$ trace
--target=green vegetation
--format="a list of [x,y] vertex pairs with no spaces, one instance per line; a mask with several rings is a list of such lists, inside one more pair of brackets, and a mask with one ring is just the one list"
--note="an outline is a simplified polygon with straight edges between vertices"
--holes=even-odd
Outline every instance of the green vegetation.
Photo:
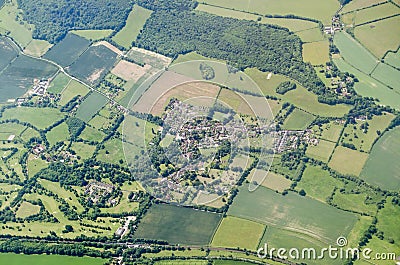
[[394,89],[399,93],[400,93],[400,71],[394,68],[393,67],[383,63],[380,63],[375,69],[372,74],[372,77],[375,78],[381,82]]
[[366,47],[378,58],[382,58],[386,52],[386,51],[390,50],[394,51],[398,49],[398,47],[400,40],[400,35],[399,30],[397,26],[400,22],[400,16],[390,18],[386,19],[360,26],[355,28],[354,32],[357,39]]
[[68,128],[67,124],[64,122],[59,125],[55,127],[46,134],[46,137],[51,146],[59,142],[68,140],[70,135],[69,136]]
[[343,13],[353,11],[358,9],[365,8],[371,6],[375,4],[386,2],[386,0],[352,0],[347,3],[342,10]]
[[337,191],[333,197],[332,203],[338,206],[342,209],[348,210],[360,213],[363,213],[371,215],[375,215],[377,208],[376,204],[366,204],[365,202],[367,198],[368,195],[364,194],[349,194],[338,192]]
[[91,41],[94,41],[102,39],[107,37],[110,36],[113,31],[114,30],[108,29],[103,29],[101,30],[75,30],[69,31],[72,33],[87,39]]
[[399,179],[400,177],[398,173],[400,169],[398,161],[400,146],[400,128],[396,128],[389,131],[382,136],[376,143],[372,149],[367,161],[360,175],[360,177],[364,179],[369,183],[373,184],[385,189],[394,190],[398,190],[400,187]]
[[[18,0],[19,7],[24,10],[24,15],[28,22],[36,26],[33,32],[33,37],[39,39],[45,39],[52,43],[60,41],[67,33],[71,29],[110,29],[117,30],[121,28],[124,24],[132,5],[132,1],[112,0],[92,0],[83,2],[78,0],[68,1],[62,1],[52,0],[44,2],[37,0]],[[48,11],[53,9],[53,13]],[[51,21],[54,23],[47,23]]]
[[343,174],[351,174],[357,176],[359,175],[368,157],[368,153],[363,153],[341,146],[337,146],[328,164],[332,168]]
[[336,143],[324,140],[321,139],[316,146],[312,145],[309,145],[306,151],[306,155],[310,157],[327,163],[335,147]]
[[396,217],[400,215],[400,206],[395,204],[392,202],[393,198],[388,197],[383,209],[379,210],[377,217],[378,219],[377,228],[384,233],[384,240],[388,242],[391,238],[394,242],[394,244],[397,249],[397,251],[400,250],[400,236],[396,229],[397,225],[397,219]]
[[80,135],[80,139],[81,138],[88,141],[92,141],[99,142],[104,138],[105,134],[98,130],[94,128],[87,126],[85,128]]
[[229,209],[228,214],[278,227],[294,229],[299,232],[321,240],[334,240],[340,235],[347,235],[350,231],[356,221],[356,216],[350,213],[341,211],[311,198],[302,196],[291,192],[284,196],[261,186],[253,192],[249,192],[247,187],[243,186]]
[[305,190],[307,195],[313,198],[321,201],[326,202],[328,197],[332,195],[333,189],[342,187],[342,183],[338,180],[332,177],[327,170],[322,169],[321,167],[308,165],[303,173],[301,180],[297,184],[296,189],[301,191],[301,189]]
[[28,255],[8,253],[0,253],[0,263],[4,264],[13,265],[27,264],[34,265],[51,265],[55,264],[72,265],[103,265],[104,260],[99,258],[83,257],[76,257],[56,255]]
[[76,114],[76,118],[77,117],[86,122],[87,122],[101,109],[105,106],[108,101],[108,99],[100,93],[93,91],[81,104]]
[[[40,206],[36,205],[34,205],[31,203],[24,201],[23,201],[17,211],[16,214],[17,217],[24,218],[33,215],[38,214],[40,210]],[[1,254],[0,256],[1,258]]]
[[393,67],[400,68],[400,49],[398,49],[397,52],[388,52],[385,57],[384,60],[386,64],[393,66]]
[[230,216],[223,218],[221,223],[216,232],[213,238],[211,245],[217,247],[228,247],[233,248],[238,247],[247,249],[252,250],[256,250],[259,242],[265,230],[265,226],[259,223],[235,217]]
[[61,42],[51,48],[44,56],[44,58],[48,59],[55,62],[63,67],[68,66],[74,62],[90,45],[90,41],[84,38],[78,36],[74,34],[68,34]]
[[329,61],[329,42],[327,41],[317,41],[319,42],[315,42],[307,43],[303,44],[303,57],[305,62],[309,62],[313,65],[319,65],[324,64]]
[[307,128],[315,118],[313,115],[306,112],[302,110],[296,108],[289,116],[285,121],[283,125],[283,128],[289,130],[303,130]]
[[313,28],[298,32],[295,34],[299,36],[303,43],[308,43],[319,42],[324,40],[324,36],[320,28],[316,27],[317,28]]
[[95,146],[94,146],[79,142],[74,142],[71,147],[71,148],[76,154],[80,159],[87,159],[91,157],[92,157],[93,154],[96,148]]
[[53,45],[47,42],[48,41],[33,39],[24,50],[24,53],[28,54],[33,56],[40,57],[46,53],[52,46]]
[[54,94],[60,94],[68,84],[70,82],[70,78],[66,75],[63,73],[61,72],[57,74],[57,75],[51,82],[48,88],[48,92]]
[[93,85],[98,83],[111,69],[116,61],[118,55],[112,51],[108,48],[103,45],[98,45],[96,46],[92,46],[88,49],[69,67],[69,71],[73,76],[77,77],[86,82]]
[[126,24],[112,39],[118,44],[124,47],[124,48],[129,49],[132,45],[136,39],[150,15],[151,15],[152,11],[146,9],[138,5],[134,5],[134,6],[127,19]]
[[285,190],[290,188],[292,182],[288,179],[281,175],[270,171],[265,179],[261,184],[261,185],[270,189],[275,190],[279,192],[283,192]]
[[172,244],[177,244],[208,245],[222,217],[218,214],[200,211],[187,208],[169,205],[157,204],[151,207],[140,223],[138,228],[134,235],[137,238],[143,238],[165,240]]
[[84,97],[89,92],[89,88],[86,87],[86,86],[75,80],[71,80],[71,82],[69,82],[66,88],[62,91],[61,98],[59,102],[60,105],[65,105],[75,97],[78,96]]
[[375,20],[388,17],[399,13],[398,8],[391,3],[390,2],[384,4],[369,8],[361,10],[356,12],[355,17],[355,24],[358,25]]
[[348,34],[344,32],[340,32],[335,34],[334,40],[334,44],[336,45],[339,50],[342,57],[351,65],[357,69],[367,74],[370,74],[377,64],[378,62],[376,58],[367,50],[360,44],[355,40]]
[[[21,122],[26,122],[34,126],[39,129],[44,129],[49,127],[49,126],[62,119],[64,115],[59,111],[55,109],[51,108],[46,108],[24,107],[20,107],[18,108],[6,109],[3,113],[2,118],[3,120],[10,119],[15,119]],[[46,117],[45,119],[42,117]]]

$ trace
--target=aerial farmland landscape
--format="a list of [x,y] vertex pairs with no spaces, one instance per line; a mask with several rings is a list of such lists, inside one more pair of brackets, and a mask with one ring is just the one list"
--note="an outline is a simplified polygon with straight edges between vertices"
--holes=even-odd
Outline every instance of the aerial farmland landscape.
[[239,265],[261,264],[314,265],[400,265],[400,0],[39,0],[0,0],[0,265],[100,264],[137,265]]

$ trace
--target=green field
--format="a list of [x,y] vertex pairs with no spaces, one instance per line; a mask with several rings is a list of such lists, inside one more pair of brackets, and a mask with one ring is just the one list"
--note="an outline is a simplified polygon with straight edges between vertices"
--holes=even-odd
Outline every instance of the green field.
[[[16,119],[22,122],[26,122],[31,124],[39,129],[44,129],[48,127],[57,121],[62,119],[64,115],[59,111],[52,108],[47,108],[25,107],[17,107],[19,108],[6,109],[3,114],[2,120],[11,119]],[[45,119],[42,117],[46,117]]]
[[400,249],[400,235],[398,232],[398,217],[400,214],[400,207],[396,205],[394,205],[391,201],[392,197],[388,197],[386,202],[384,208],[380,210],[377,216],[378,220],[377,228],[381,231],[384,232],[385,238],[386,239],[392,238],[394,240],[395,244],[394,244],[397,248],[397,253],[399,253]]
[[351,174],[357,176],[359,175],[368,157],[368,153],[363,153],[341,146],[337,146],[328,164],[331,168],[343,174]]
[[329,42],[327,41],[319,41],[317,42],[306,43],[302,45],[303,49],[302,51],[303,53],[303,58],[305,62],[309,62],[313,65],[319,65],[324,64],[329,61]]
[[353,0],[346,4],[342,10],[343,14],[345,12],[349,12],[355,10],[368,7],[375,4],[385,2],[388,0]]
[[0,58],[2,59],[0,62],[0,70],[2,70],[13,60],[17,57],[18,53],[18,52],[8,39],[4,37],[0,37]]
[[110,71],[117,59],[117,54],[108,48],[103,45],[98,45],[89,47],[77,60],[68,67],[68,71],[74,76],[92,85],[96,84]]
[[27,164],[28,176],[31,177],[32,177],[42,169],[47,167],[48,166],[47,162],[43,160],[40,158],[36,158],[32,155],[31,154],[28,158]]
[[53,45],[44,40],[33,39],[24,50],[24,53],[28,54],[33,56],[40,57],[46,53],[52,46]]
[[99,40],[105,38],[109,36],[114,31],[111,29],[104,29],[100,30],[72,30],[71,33],[87,39],[93,41]]
[[337,205],[342,209],[354,211],[360,213],[364,213],[372,216],[375,215],[377,208],[376,204],[365,204],[365,201],[368,195],[362,193],[360,194],[345,194],[338,192],[336,192],[333,198],[333,203]]
[[165,240],[172,244],[178,244],[205,245],[209,244],[214,233],[221,219],[221,215],[187,208],[161,204],[157,204],[152,206],[140,223],[137,230],[134,235],[137,238],[143,238]]
[[393,67],[383,63],[380,63],[372,73],[372,77],[375,78],[388,86],[392,88],[399,93],[400,93],[400,71],[394,68]]
[[158,261],[153,264],[158,265],[206,265],[209,263],[205,260],[199,260],[195,259],[193,260],[187,259],[189,260],[164,260]]
[[256,250],[259,242],[264,233],[265,227],[264,225],[256,222],[236,217],[230,216],[223,218],[221,223],[216,232],[213,238],[211,245],[217,247],[228,247],[233,248],[238,247],[251,250]]
[[92,157],[93,154],[96,148],[95,146],[80,142],[74,142],[71,147],[71,149],[75,151],[77,156],[81,159],[83,160]]
[[57,74],[57,75],[51,82],[48,88],[48,92],[52,93],[53,94],[60,94],[68,84],[69,83],[71,79],[66,75],[63,73],[61,72]]
[[367,161],[360,175],[361,178],[372,184],[377,185],[383,189],[396,190],[400,189],[400,166],[398,162],[398,158],[400,155],[400,128],[398,127],[384,134],[376,143],[372,149]]
[[387,3],[381,5],[361,10],[356,13],[355,20],[355,24],[357,25],[365,23],[376,19],[383,18],[394,15],[399,13],[399,9],[391,3]]
[[[269,171],[267,176],[261,184],[263,186],[276,191],[281,192],[285,190],[290,188],[292,181],[279,174]],[[255,169],[258,170],[260,169]]]
[[329,172],[317,166],[308,165],[303,173],[301,180],[297,183],[296,189],[299,190],[304,189],[307,195],[315,199],[325,202],[328,197],[331,196],[333,191],[335,187],[339,188],[343,186],[342,182],[332,177]]
[[[387,128],[394,117],[394,115],[389,113],[384,113],[384,115],[378,116],[373,116],[371,120],[363,121],[357,121],[356,124],[348,124],[344,130],[340,143],[344,142],[348,144],[353,144],[356,148],[358,150],[366,152],[369,152],[375,140],[379,137],[378,132],[383,132]],[[364,125],[367,121],[368,125],[368,129],[365,134],[364,131],[361,127],[363,123]]]
[[380,104],[390,106],[397,109],[400,109],[400,95],[393,90],[390,89],[386,86],[377,80],[359,71],[340,58],[341,59],[333,59],[334,62],[339,69],[344,72],[348,72],[354,74],[360,81],[356,83],[354,87],[357,93],[363,96],[368,97],[372,97],[378,99]]
[[354,67],[363,72],[367,74],[370,74],[378,62],[376,58],[366,49],[348,34],[344,32],[340,32],[335,34],[334,43],[340,51],[341,56],[343,57],[345,61]]
[[142,7],[138,5],[134,5],[132,10],[127,19],[125,26],[112,38],[115,42],[124,47],[128,50],[132,45],[132,44],[136,39],[147,20],[151,16],[152,11]]
[[304,197],[292,192],[284,196],[261,186],[253,192],[249,192],[247,185],[241,187],[238,195],[229,209],[227,214],[263,223],[277,227],[291,229],[300,233],[306,234],[315,238],[325,241],[335,240],[340,235],[347,235],[350,231],[356,221],[356,216],[350,213],[341,211],[335,208],[308,197]]
[[38,214],[40,210],[40,206],[36,205],[34,205],[31,203],[24,201],[23,201],[18,209],[17,213],[16,211],[16,216],[20,218],[24,218],[35,214]]
[[296,108],[289,116],[284,122],[283,127],[284,129],[291,130],[303,130],[307,128],[315,118],[313,115],[302,110]]
[[329,123],[323,124],[321,128],[322,130],[321,134],[320,135],[321,138],[329,141],[336,142],[339,138],[341,134],[343,127],[344,126],[340,124],[335,122],[331,122]]
[[305,43],[309,43],[322,41],[324,40],[324,36],[320,29],[321,28],[316,27],[314,28],[313,28],[297,32],[296,31],[296,35],[298,35],[304,44]]
[[108,100],[106,97],[101,94],[97,92],[94,91],[82,102],[77,111],[76,116],[77,117],[86,122],[87,122],[101,109],[107,104]]
[[105,134],[102,132],[94,128],[87,126],[85,128],[80,135],[80,139],[81,138],[88,141],[92,141],[99,142],[104,138]]
[[75,80],[71,80],[62,92],[60,102],[59,100],[59,104],[63,106],[64,105],[66,104],[72,99],[76,96],[79,96],[77,95],[84,97],[89,92],[89,88],[79,82],[78,82]]
[[306,155],[310,157],[327,163],[335,147],[336,143],[329,141],[327,141],[320,139],[318,144],[316,146],[312,145],[309,145],[306,151]]
[[253,0],[250,5],[247,1],[235,0],[206,0],[205,3],[229,8],[239,10],[253,12],[261,14],[277,14],[281,15],[292,14],[305,17],[315,18],[325,23],[330,22],[331,17],[339,8],[339,2],[331,0],[321,2],[317,0],[294,1],[286,0],[282,1],[264,0]]
[[397,52],[388,52],[385,57],[384,60],[387,64],[397,68],[400,68],[400,49],[398,49]]
[[47,131],[46,137],[51,146],[59,142],[68,140],[70,135],[69,134],[68,127],[66,123],[64,122],[54,128],[48,132]]
[[0,253],[0,264],[15,265],[27,264],[34,265],[52,265],[56,264],[69,265],[104,265],[105,260],[99,258],[83,257],[76,257],[57,255],[28,255],[9,253]]
[[71,33],[67,34],[65,38],[50,49],[43,57],[55,62],[64,67],[68,66],[74,62],[90,45],[90,41],[86,39]]
[[390,50],[394,51],[397,50],[400,42],[400,30],[398,26],[400,22],[400,15],[395,17],[386,19],[361,26],[355,28],[354,32],[357,39],[369,50],[377,57],[382,58],[386,52],[386,51]]

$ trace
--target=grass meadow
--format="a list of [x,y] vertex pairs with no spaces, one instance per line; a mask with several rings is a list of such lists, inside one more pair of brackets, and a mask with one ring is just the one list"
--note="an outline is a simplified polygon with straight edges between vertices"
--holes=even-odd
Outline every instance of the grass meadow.
[[94,41],[102,39],[108,37],[114,31],[111,29],[104,29],[100,30],[75,30],[69,31],[72,33],[79,36],[87,39],[91,41]]
[[329,42],[324,40],[320,41],[302,44],[304,45],[302,47],[303,59],[305,62],[309,62],[313,65],[319,65],[324,64],[329,61]]
[[400,71],[391,66],[388,65],[383,63],[380,63],[372,73],[372,77],[375,78],[391,88],[392,88],[399,93],[400,93]]
[[384,189],[397,190],[400,188],[400,165],[398,162],[398,158],[400,155],[400,128],[397,128],[390,130],[381,137],[372,148],[371,153],[361,173],[360,177],[369,183],[376,185]]
[[384,4],[369,8],[358,11],[357,12],[355,16],[355,24],[357,25],[365,23],[376,19],[383,18],[394,15],[399,13],[399,9],[394,5],[391,3],[386,3]]
[[310,157],[327,163],[335,147],[336,143],[333,142],[320,139],[318,144],[316,146],[312,145],[309,145],[306,151],[306,155]]
[[376,212],[377,210],[377,205],[375,204],[366,204],[365,201],[368,195],[364,193],[358,194],[347,194],[341,193],[337,191],[334,196],[332,202],[342,209],[353,211],[366,214],[373,216]]
[[46,138],[50,144],[52,146],[59,142],[68,140],[70,136],[67,124],[64,122],[59,125],[53,128],[53,129],[46,133]]
[[79,257],[56,255],[29,255],[9,253],[0,253],[0,264],[15,265],[25,264],[36,265],[51,265],[55,264],[70,265],[104,265],[105,260],[100,258],[84,257]]
[[[19,108],[6,109],[3,113],[2,120],[11,119],[16,119],[22,122],[26,122],[40,129],[44,129],[48,127],[58,121],[62,119],[64,115],[59,111],[52,108],[47,108],[25,107],[17,107]],[[42,117],[46,117],[45,119]]]
[[388,0],[353,0],[346,4],[342,10],[342,13],[349,12],[359,9],[364,8],[371,6],[375,4],[386,2]]
[[106,97],[101,94],[94,91],[82,102],[78,109],[76,113],[76,116],[86,122],[88,122],[95,114],[107,104],[108,100]]
[[354,150],[341,146],[337,146],[328,164],[331,168],[343,174],[350,174],[358,177],[368,157],[368,153],[364,153]]
[[71,80],[62,92],[61,94],[61,98],[60,99],[59,104],[63,106],[63,105],[67,104],[70,100],[79,95],[83,97],[89,92],[89,88],[88,88],[84,85],[74,80]]
[[265,229],[265,225],[252,221],[240,218],[229,216],[223,218],[213,238],[211,245],[215,247],[222,247],[233,248],[238,247],[247,249],[252,250],[256,250],[259,242],[263,234]]
[[397,52],[388,52],[385,57],[384,60],[386,64],[393,66],[393,67],[400,68],[400,49],[398,49]]
[[38,214],[40,210],[40,206],[36,205],[33,205],[33,204],[29,202],[23,201],[18,209],[16,213],[16,216],[19,218],[24,218],[33,215]]
[[269,171],[267,176],[261,184],[263,186],[272,190],[275,190],[279,192],[283,192],[285,189],[289,189],[291,185],[292,181],[286,178],[280,174],[275,173],[271,171]]
[[208,245],[221,219],[221,215],[177,206],[160,204],[155,204],[150,208],[138,227],[134,235],[137,238],[141,238],[165,240],[172,244]]
[[312,122],[315,118],[313,115],[302,110],[296,108],[289,116],[284,122],[283,127],[284,129],[291,130],[303,130],[307,128]]
[[52,93],[53,94],[60,94],[68,84],[70,82],[70,78],[66,75],[63,73],[61,72],[57,74],[57,75],[51,82],[48,88],[48,92]]

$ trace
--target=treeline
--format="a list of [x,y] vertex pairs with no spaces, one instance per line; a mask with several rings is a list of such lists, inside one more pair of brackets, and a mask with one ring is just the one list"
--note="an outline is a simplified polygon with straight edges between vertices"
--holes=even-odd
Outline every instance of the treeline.
[[170,9],[179,10],[191,10],[196,8],[198,3],[196,1],[188,0],[136,0],[137,4],[141,6],[154,11],[159,10],[172,10]]
[[194,51],[204,56],[227,61],[231,65],[242,70],[249,67],[255,67],[263,71],[278,73],[288,76],[300,82],[310,90],[319,95],[328,93],[323,83],[317,76],[311,64],[302,62],[301,39],[287,29],[273,25],[259,24],[255,22],[222,17],[206,13],[170,10],[161,10],[153,13],[146,23],[136,42],[139,47],[158,52],[167,56],[172,57]]
[[33,32],[33,37],[39,39],[47,40],[52,43],[57,42],[64,38],[68,31],[72,29],[113,29],[117,32],[125,26],[125,22],[133,6],[133,0],[87,0],[83,1],[77,0],[49,0],[45,1],[37,0],[18,0],[18,5],[24,12],[24,17],[30,24],[34,24],[35,28]]

